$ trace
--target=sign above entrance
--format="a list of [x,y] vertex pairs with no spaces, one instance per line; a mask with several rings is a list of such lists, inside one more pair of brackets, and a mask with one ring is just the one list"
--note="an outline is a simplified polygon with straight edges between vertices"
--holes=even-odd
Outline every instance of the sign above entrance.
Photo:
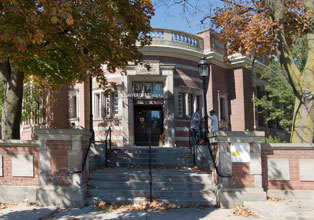
[[164,103],[164,99],[162,98],[154,98],[148,99],[138,98],[134,98],[133,101],[135,105],[163,105]]
[[153,83],[151,82],[133,82],[133,87],[134,97],[162,97],[163,95],[163,86],[161,82],[157,82]]

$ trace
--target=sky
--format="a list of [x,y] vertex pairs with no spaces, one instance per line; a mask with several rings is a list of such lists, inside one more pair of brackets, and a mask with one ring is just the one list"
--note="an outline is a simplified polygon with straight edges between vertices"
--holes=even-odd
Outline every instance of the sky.
[[173,2],[179,0],[153,0],[155,11],[155,15],[151,21],[151,26],[155,28],[165,28],[183,31],[189,33],[196,34],[200,31],[211,27],[209,19],[205,19],[204,24],[201,24],[201,20],[206,16],[213,14],[213,9],[218,5],[220,5],[218,0],[192,0],[186,1],[186,11],[183,10],[182,3],[178,4],[173,4]]

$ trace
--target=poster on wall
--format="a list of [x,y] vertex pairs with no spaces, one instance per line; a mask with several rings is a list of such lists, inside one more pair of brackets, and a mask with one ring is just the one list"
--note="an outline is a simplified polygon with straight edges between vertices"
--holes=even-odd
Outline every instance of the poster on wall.
[[231,143],[230,147],[231,155],[231,161],[234,162],[250,162],[250,144],[248,143]]

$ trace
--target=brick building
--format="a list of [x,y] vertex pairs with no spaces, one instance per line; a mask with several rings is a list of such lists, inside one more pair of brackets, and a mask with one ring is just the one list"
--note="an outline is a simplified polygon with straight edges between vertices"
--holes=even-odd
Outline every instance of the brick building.
[[[228,63],[223,61],[224,45],[218,38],[217,33],[211,30],[205,30],[195,35],[173,30],[163,29],[155,29],[151,32],[152,44],[141,49],[144,56],[144,63],[138,65],[130,65],[124,70],[120,70],[113,74],[104,71],[109,82],[113,84],[105,89],[99,88],[97,81],[93,80],[92,100],[93,106],[93,121],[96,141],[105,140],[106,131],[110,125],[113,131],[112,136],[113,143],[119,146],[126,145],[147,145],[148,135],[147,129],[148,121],[152,121],[152,139],[153,145],[160,145],[169,147],[174,146],[179,147],[188,145],[189,135],[190,117],[197,107],[203,107],[203,82],[198,73],[198,64],[202,56],[211,64],[206,95],[208,110],[214,109],[219,119],[220,129],[233,131],[254,130],[267,130],[276,129],[276,125],[268,124],[270,128],[264,127],[261,119],[255,110],[252,100],[254,96],[259,94],[265,84],[258,76],[266,66],[267,59],[257,59],[252,72],[252,58],[239,54],[235,54]],[[45,120],[49,127],[68,128],[72,122],[77,126],[89,129],[89,114],[90,92],[88,80],[84,83],[77,83],[67,90],[60,91],[52,97],[59,97],[45,112]],[[32,131],[28,122],[22,126],[22,137],[26,139],[30,138]],[[152,67],[148,70],[143,64],[148,64]],[[163,136],[163,144],[159,139]]]

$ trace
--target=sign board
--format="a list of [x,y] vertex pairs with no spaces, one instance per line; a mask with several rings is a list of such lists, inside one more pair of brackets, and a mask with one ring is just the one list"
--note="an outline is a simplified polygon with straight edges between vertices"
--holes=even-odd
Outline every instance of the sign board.
[[134,98],[133,101],[134,104],[137,105],[160,105],[164,104],[164,99],[162,98],[154,98],[148,99]]
[[231,161],[234,162],[250,162],[250,144],[248,143],[231,143],[230,147],[231,155]]

